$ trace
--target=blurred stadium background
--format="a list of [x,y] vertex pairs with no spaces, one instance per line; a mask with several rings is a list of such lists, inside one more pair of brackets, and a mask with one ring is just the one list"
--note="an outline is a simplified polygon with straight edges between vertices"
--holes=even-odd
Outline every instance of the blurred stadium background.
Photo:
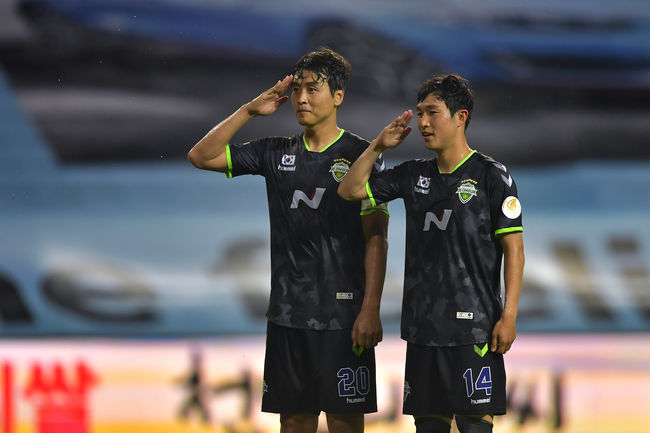
[[[278,432],[277,416],[259,413],[269,270],[267,210],[263,181],[251,177],[229,180],[219,174],[196,171],[185,161],[185,153],[210,127],[283,76],[302,52],[326,44],[348,56],[354,72],[338,124],[369,139],[401,111],[412,108],[419,83],[432,74],[454,72],[471,79],[477,102],[469,136],[471,146],[505,163],[516,179],[523,205],[527,262],[518,320],[518,340],[506,359],[509,376],[509,414],[496,420],[496,432],[647,433],[647,409],[650,395],[650,4],[646,0],[521,2],[514,0],[297,1],[229,0],[26,0],[0,2],[0,338],[0,433],[151,432]],[[382,310],[386,339],[378,348],[379,412],[367,418],[367,432],[415,431],[410,418],[401,415],[404,344],[398,338],[404,243],[404,213],[400,202],[392,204],[389,261]],[[254,120],[235,136],[235,142],[265,135],[287,135],[299,130],[288,104],[272,117]],[[415,133],[387,160],[389,165],[406,158],[428,157]]]

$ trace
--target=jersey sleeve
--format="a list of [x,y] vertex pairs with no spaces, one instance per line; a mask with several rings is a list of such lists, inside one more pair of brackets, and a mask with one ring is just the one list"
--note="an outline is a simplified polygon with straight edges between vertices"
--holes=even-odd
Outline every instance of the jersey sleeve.
[[[361,215],[366,215],[378,211],[384,212],[385,214],[390,216],[388,208],[388,203],[380,203],[374,202],[370,198],[362,200],[361,205]],[[371,176],[386,170],[385,165],[383,158],[383,154],[380,155],[375,162],[371,171]]]
[[226,148],[228,169],[225,174],[229,178],[246,174],[263,175],[263,163],[265,151],[269,145],[266,138],[262,138],[241,144],[228,144]]
[[381,203],[387,203],[396,198],[403,196],[401,190],[402,182],[406,174],[406,165],[403,163],[394,168],[372,173],[366,185],[366,190],[370,204],[374,206]]
[[490,176],[490,184],[491,216],[494,234],[499,235],[515,232],[523,232],[521,204],[519,200],[516,185],[513,178],[507,170],[506,167],[499,163],[494,163],[494,167],[491,171]]

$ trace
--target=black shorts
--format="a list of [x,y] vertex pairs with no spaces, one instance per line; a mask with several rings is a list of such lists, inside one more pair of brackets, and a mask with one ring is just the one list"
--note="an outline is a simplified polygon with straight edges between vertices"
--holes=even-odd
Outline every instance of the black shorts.
[[442,414],[451,418],[453,414],[488,414],[501,415],[506,413],[506,379],[503,356],[489,351],[489,343],[451,347],[433,347],[408,343],[406,360],[403,413],[414,415]]
[[267,326],[267,333],[262,404],[262,412],[283,413],[310,413],[317,414],[321,411],[329,413],[368,413],[377,411],[374,349],[364,349],[358,356],[352,349],[351,330],[320,331],[282,327],[269,322]]

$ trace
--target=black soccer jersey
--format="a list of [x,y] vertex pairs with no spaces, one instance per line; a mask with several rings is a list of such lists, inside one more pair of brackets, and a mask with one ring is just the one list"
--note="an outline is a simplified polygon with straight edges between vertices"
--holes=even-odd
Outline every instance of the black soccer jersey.
[[402,338],[411,343],[435,346],[453,346],[489,341],[492,329],[502,312],[500,276],[502,256],[498,235],[509,232],[522,231],[521,210],[514,181],[504,166],[487,156],[474,151],[449,174],[440,173],[435,159],[407,161],[393,168],[371,176],[366,188],[372,203],[384,203],[399,197],[404,200],[406,211],[406,252],[401,327]]
[[[258,139],[244,144],[228,146],[228,177],[249,174],[263,175],[266,180],[271,232],[271,291],[267,319],[273,323],[288,327],[321,330],[333,330],[351,328],[362,304],[365,287],[365,242],[362,231],[360,213],[370,212],[369,201],[364,204],[345,201],[338,196],[337,188],[350,166],[366,148],[369,143],[358,136],[342,130],[336,140],[319,152],[311,152],[302,133],[292,137],[270,137]],[[383,163],[378,161],[377,168]]]

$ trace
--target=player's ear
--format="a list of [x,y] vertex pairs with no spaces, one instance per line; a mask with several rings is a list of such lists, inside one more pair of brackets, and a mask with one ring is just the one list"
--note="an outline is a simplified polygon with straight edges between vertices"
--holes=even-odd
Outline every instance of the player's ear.
[[468,110],[464,109],[460,109],[456,112],[455,116],[457,120],[457,126],[460,127],[462,126],[464,129],[464,126],[467,121],[469,114]]
[[340,89],[335,91],[333,96],[334,102],[335,107],[339,107],[343,101],[344,97],[344,90]]

